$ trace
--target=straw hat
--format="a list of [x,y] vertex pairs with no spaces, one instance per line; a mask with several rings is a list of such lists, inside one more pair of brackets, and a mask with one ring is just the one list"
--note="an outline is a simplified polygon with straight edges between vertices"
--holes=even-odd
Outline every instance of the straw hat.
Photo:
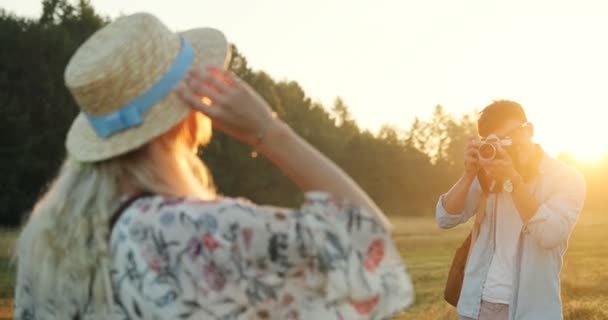
[[98,161],[114,157],[137,148],[170,129],[191,112],[171,91],[184,76],[191,65],[227,65],[229,58],[229,45],[223,34],[218,30],[207,28],[194,29],[180,33],[171,32],[162,22],[150,14],[139,13],[119,18],[94,34],[73,54],[65,70],[65,82],[81,110],[68,132],[66,146],[69,154],[78,161]]

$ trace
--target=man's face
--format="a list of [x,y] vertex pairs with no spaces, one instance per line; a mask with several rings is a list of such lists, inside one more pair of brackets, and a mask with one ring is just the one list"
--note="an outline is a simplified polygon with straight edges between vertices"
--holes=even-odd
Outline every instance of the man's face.
[[504,147],[504,148],[510,156],[517,170],[525,167],[532,155],[533,147],[532,137],[533,133],[532,125],[527,122],[523,122],[520,120],[510,119],[506,121],[492,133],[502,139],[510,139],[512,142],[511,146]]

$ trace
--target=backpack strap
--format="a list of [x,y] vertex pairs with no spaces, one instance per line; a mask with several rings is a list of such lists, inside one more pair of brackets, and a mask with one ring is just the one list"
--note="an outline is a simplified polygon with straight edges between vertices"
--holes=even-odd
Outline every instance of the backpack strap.
[[111,231],[118,220],[122,214],[132,203],[141,198],[146,197],[154,195],[153,194],[149,192],[143,192],[132,196],[123,202],[115,211],[111,216],[109,222],[109,234],[111,234]]
[[[124,211],[134,202],[139,199],[145,197],[154,195],[149,192],[142,192],[130,197],[126,200],[114,211],[109,220],[108,242],[111,235],[111,232],[114,226]],[[89,285],[89,302],[91,301],[93,294],[93,289],[94,277],[91,277]],[[79,311],[71,318],[74,320],[80,320],[84,318]]]

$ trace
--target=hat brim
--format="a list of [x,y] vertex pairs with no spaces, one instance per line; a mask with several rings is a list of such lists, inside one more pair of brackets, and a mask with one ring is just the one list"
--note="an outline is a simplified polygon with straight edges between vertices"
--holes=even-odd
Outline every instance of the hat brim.
[[[99,137],[94,130],[83,113],[79,114],[73,122],[66,139],[66,147],[69,155],[79,161],[92,162],[109,159],[136,149],[166,132],[186,117],[192,110],[182,102],[175,94],[171,93],[150,109],[143,116],[143,120],[141,125],[118,132],[106,138]],[[189,41],[194,50],[194,65],[222,65],[226,68],[230,58],[230,49],[229,44],[224,36],[220,31],[210,28],[198,28],[179,33]]]

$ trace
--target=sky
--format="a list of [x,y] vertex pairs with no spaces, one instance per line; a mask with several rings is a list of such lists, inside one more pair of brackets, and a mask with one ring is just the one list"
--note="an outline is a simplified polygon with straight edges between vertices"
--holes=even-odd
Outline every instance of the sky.
[[[98,13],[110,17],[144,11],[155,14],[172,29],[178,31],[207,25],[222,30],[246,57],[253,68],[265,71],[278,80],[286,79],[298,81],[311,98],[329,107],[338,95],[344,100],[361,126],[376,132],[385,123],[408,129],[415,117],[429,118],[435,105],[442,104],[448,112],[459,115],[481,109],[496,99],[512,99],[522,104],[535,128],[535,139],[550,153],[569,152],[583,159],[593,159],[608,151],[608,103],[605,95],[608,91],[608,2],[601,0],[511,0],[507,1],[487,0],[299,0],[178,0],[164,1],[142,0],[91,0]],[[41,0],[0,0],[0,7],[23,16],[38,17],[41,12]]]

